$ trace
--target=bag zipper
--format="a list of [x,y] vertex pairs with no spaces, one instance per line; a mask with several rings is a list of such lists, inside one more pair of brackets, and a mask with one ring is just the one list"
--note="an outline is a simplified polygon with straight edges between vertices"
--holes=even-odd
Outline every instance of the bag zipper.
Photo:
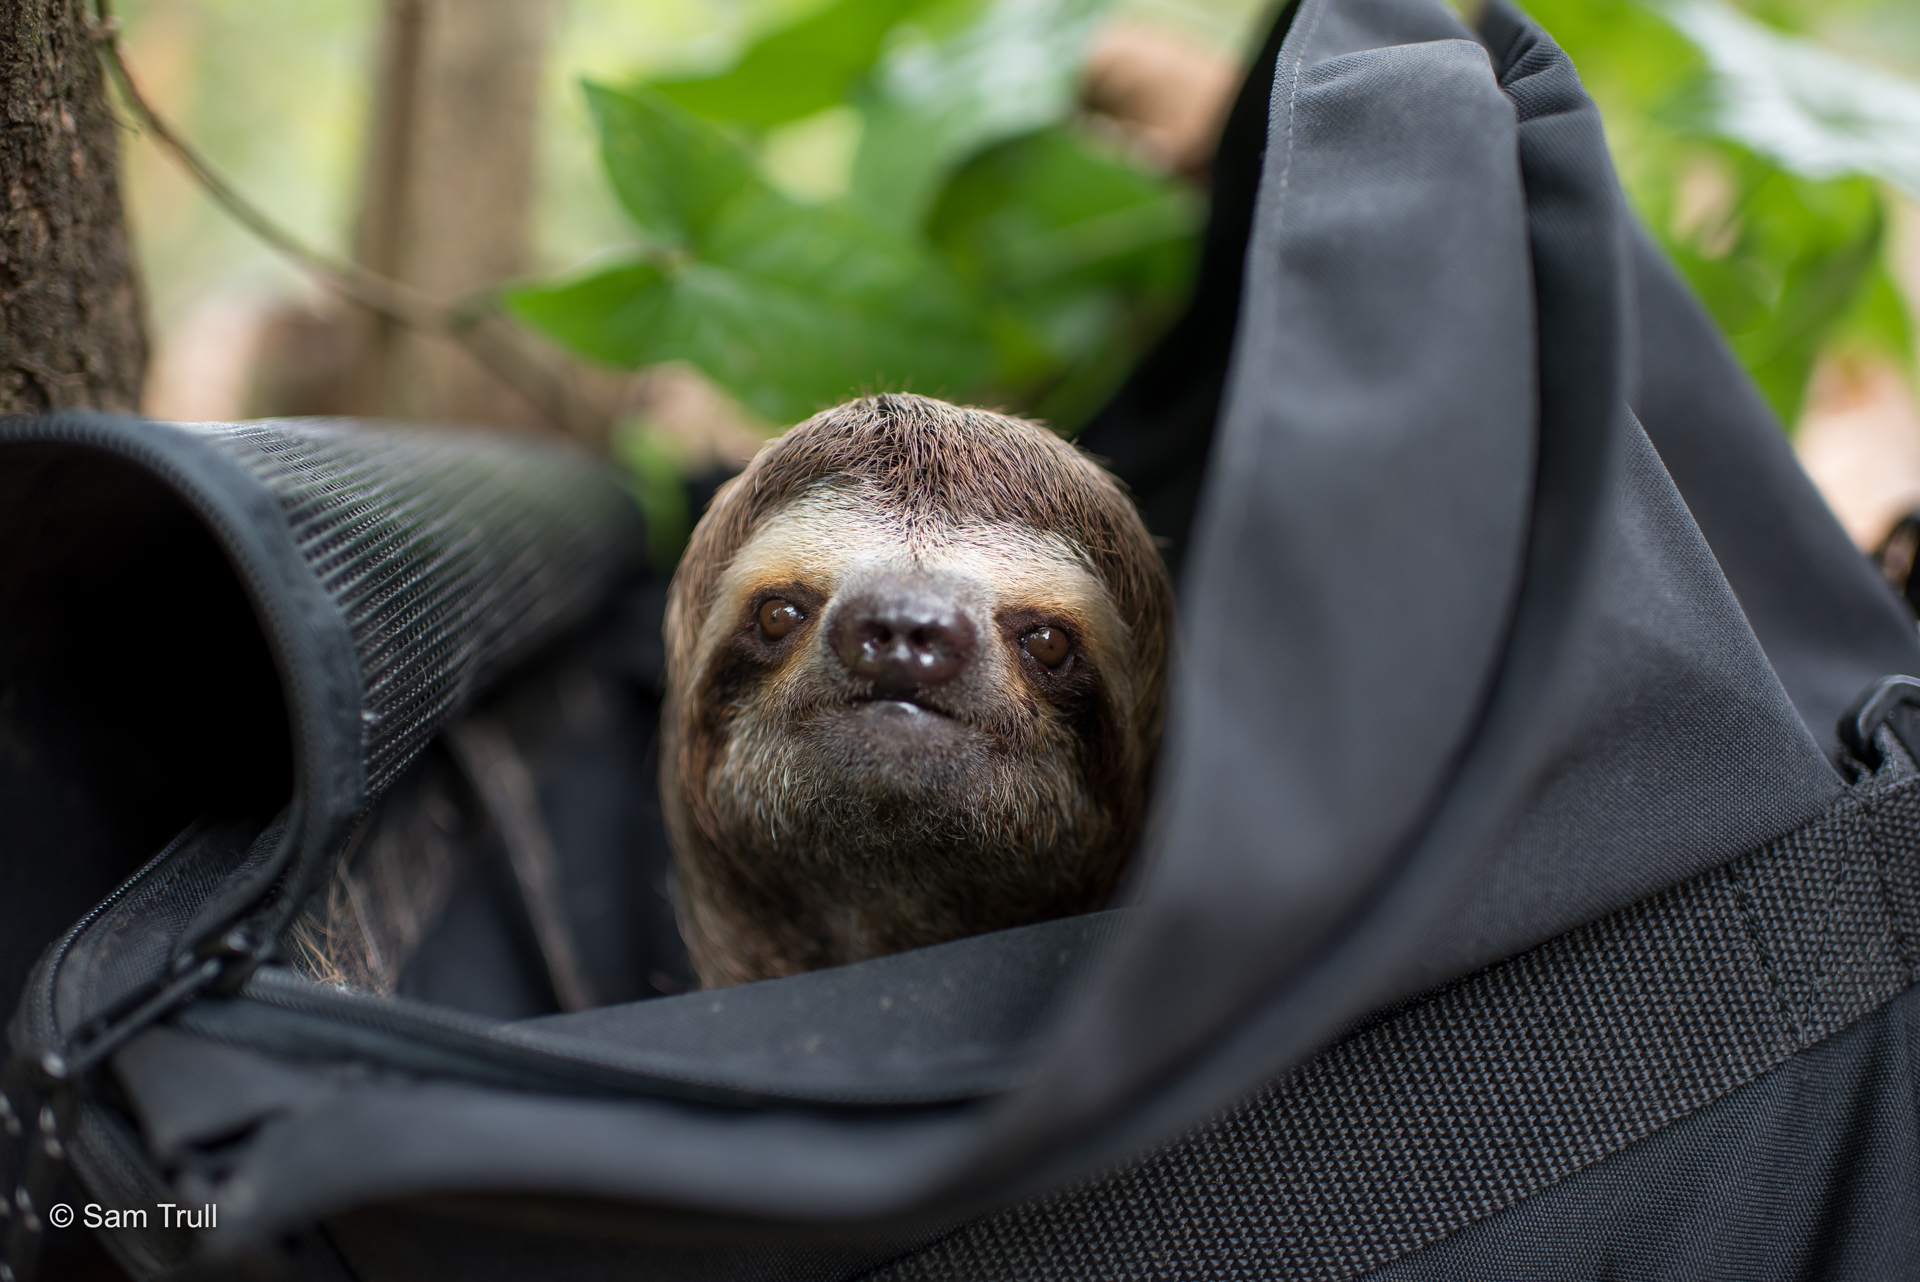
[[[336,1048],[341,1058],[380,1059],[396,1070],[458,1076],[492,1085],[583,1094],[676,1098],[744,1107],[791,1105],[860,1108],[954,1104],[1011,1090],[1027,1078],[1024,1056],[993,1055],[974,1065],[955,1064],[932,1091],[921,1073],[894,1083],[876,1079],[783,1086],[749,1072],[729,1073],[708,1059],[639,1047],[605,1047],[577,1038],[393,998],[373,997],[318,985],[278,966],[255,969],[235,997],[306,1019],[285,1029],[310,1054]],[[196,1019],[190,1011],[182,1022],[188,1030],[232,1043],[241,1030],[220,1019]],[[345,1030],[361,1030],[392,1041],[385,1047],[371,1047]],[[287,1050],[263,1044],[268,1038],[241,1036],[263,1051]]]
[[170,973],[144,983],[106,1011],[87,1020],[70,1038],[61,1035],[55,1001],[57,978],[75,942],[107,912],[208,828],[205,820],[196,820],[89,911],[51,948],[35,1001],[41,1029],[28,1031],[30,1040],[53,1045],[34,1054],[26,1045],[13,1050],[0,1077],[0,1209],[0,1227],[5,1229],[5,1254],[0,1260],[0,1282],[31,1282],[45,1231],[44,1207],[67,1160],[66,1144],[74,1129],[79,1080],[127,1041],[226,977],[248,973],[268,954],[257,933],[245,925],[232,927],[211,943],[176,958]]

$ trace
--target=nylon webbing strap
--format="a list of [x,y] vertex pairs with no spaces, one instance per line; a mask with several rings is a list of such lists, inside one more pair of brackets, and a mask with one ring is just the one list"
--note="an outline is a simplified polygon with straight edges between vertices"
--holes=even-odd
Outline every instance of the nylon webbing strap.
[[987,1217],[877,1275],[890,1282],[925,1279],[1341,1278],[1368,1271],[1489,1215],[1676,1121],[1869,1013],[1915,982],[1920,923],[1920,779],[1863,785],[1821,819],[1725,866],[1446,989],[1324,1053],[1245,1106],[1126,1172]]

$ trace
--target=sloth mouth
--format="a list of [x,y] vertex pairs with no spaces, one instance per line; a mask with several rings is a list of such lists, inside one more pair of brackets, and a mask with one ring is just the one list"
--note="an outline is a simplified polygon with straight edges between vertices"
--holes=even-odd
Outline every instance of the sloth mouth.
[[896,710],[898,715],[909,716],[928,714],[952,720],[960,720],[949,711],[929,701],[910,695],[873,693],[854,697],[848,700],[849,707],[871,707],[877,710],[889,708]]
[[948,712],[909,697],[877,694],[847,699],[813,723],[808,736],[832,764],[832,771],[864,791],[877,786],[886,791],[904,787],[912,791],[972,760],[984,745],[975,729]]
[[832,691],[807,707],[792,710],[792,725],[808,724],[810,733],[856,745],[863,735],[876,735],[875,744],[970,745],[972,749],[1004,753],[1016,750],[1016,730],[990,711],[961,705],[939,697],[947,692],[870,685]]

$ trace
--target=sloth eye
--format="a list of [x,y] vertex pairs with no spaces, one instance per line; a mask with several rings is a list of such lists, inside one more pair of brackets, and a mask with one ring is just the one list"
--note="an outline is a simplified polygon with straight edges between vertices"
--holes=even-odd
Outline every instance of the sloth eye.
[[1071,644],[1065,632],[1058,628],[1042,627],[1022,638],[1021,647],[1037,661],[1049,669],[1056,668],[1066,660],[1071,649]]
[[782,599],[772,598],[763,603],[759,609],[757,619],[760,629],[767,638],[778,641],[790,633],[805,619],[805,615],[794,605]]

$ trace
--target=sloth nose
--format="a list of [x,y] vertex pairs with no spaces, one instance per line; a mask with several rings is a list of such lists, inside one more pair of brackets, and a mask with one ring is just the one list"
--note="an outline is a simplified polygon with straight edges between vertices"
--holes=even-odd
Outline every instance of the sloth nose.
[[964,613],[939,594],[916,590],[905,585],[869,591],[846,603],[839,609],[831,638],[833,648],[852,675],[871,681],[882,695],[910,695],[916,688],[940,685],[961,674],[973,656],[976,632]]

